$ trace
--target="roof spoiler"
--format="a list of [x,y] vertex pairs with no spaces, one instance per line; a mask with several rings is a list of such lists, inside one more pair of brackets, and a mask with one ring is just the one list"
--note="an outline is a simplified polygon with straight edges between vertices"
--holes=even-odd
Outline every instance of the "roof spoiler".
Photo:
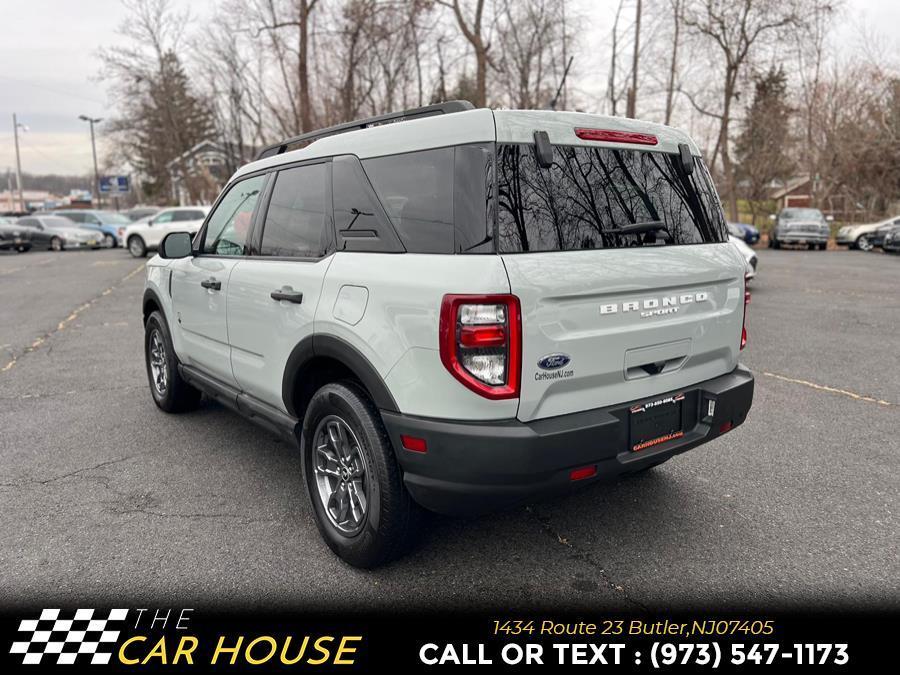
[[321,138],[381,125],[432,116],[466,111],[474,109],[474,105],[470,101],[460,100],[453,100],[398,112],[394,112],[341,124],[314,131],[288,138],[278,143],[264,147],[257,156],[256,160],[285,153],[291,146],[303,143],[310,143]]

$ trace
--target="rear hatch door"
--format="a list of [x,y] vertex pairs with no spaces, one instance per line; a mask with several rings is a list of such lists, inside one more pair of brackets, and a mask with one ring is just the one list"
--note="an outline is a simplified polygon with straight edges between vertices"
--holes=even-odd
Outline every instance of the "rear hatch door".
[[587,146],[555,146],[553,167],[539,168],[532,145],[499,143],[498,147],[499,247],[513,292],[521,300],[523,339],[522,378],[518,419],[526,421],[630,402],[682,389],[730,371],[737,365],[743,320],[745,262],[727,239],[727,229],[712,182],[699,157],[692,157],[689,170],[676,153]]

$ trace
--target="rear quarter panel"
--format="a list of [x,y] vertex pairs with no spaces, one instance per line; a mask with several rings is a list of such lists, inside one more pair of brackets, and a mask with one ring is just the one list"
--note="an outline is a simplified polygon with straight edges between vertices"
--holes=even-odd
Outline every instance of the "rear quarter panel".
[[347,341],[369,360],[385,382],[402,414],[450,419],[507,419],[515,417],[518,400],[490,401],[467,389],[444,368],[439,354],[439,317],[443,295],[450,293],[479,294],[509,293],[509,283],[500,257],[495,255],[462,255],[392,254],[338,252],[328,270],[315,317],[316,334],[329,334]]

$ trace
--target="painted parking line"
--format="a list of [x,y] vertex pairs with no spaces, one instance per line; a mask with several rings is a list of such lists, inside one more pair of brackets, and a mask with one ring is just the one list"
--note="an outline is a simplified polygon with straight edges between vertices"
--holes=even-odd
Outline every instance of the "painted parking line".
[[857,393],[847,390],[811,382],[806,380],[793,378],[778,374],[764,371],[763,375],[786,382],[802,385],[816,390],[844,396],[864,402],[877,404],[886,407],[893,407],[899,404],[888,401]]
[[39,349],[51,338],[64,330],[85,311],[94,305],[102,298],[109,295],[120,286],[145,269],[145,263],[141,264],[123,277],[117,282],[103,291],[92,299],[75,308],[69,315],[59,322],[56,328],[35,339],[19,356],[15,356],[0,369],[0,373],[6,372],[12,369],[22,357]]

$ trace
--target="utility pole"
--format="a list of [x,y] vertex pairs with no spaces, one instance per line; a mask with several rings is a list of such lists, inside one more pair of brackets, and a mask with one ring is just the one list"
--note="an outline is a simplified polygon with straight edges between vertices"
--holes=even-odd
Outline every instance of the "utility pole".
[[16,178],[17,188],[21,211],[25,211],[25,206],[22,183],[20,153],[18,135],[19,126],[25,127],[18,123],[16,114],[14,112],[13,115],[15,147],[16,159]]
[[100,185],[96,149],[95,143],[94,124],[102,121],[102,118],[94,118],[84,115],[80,115],[78,119],[89,122],[93,157],[94,179],[94,188],[96,191],[98,208],[102,206],[101,199]]

